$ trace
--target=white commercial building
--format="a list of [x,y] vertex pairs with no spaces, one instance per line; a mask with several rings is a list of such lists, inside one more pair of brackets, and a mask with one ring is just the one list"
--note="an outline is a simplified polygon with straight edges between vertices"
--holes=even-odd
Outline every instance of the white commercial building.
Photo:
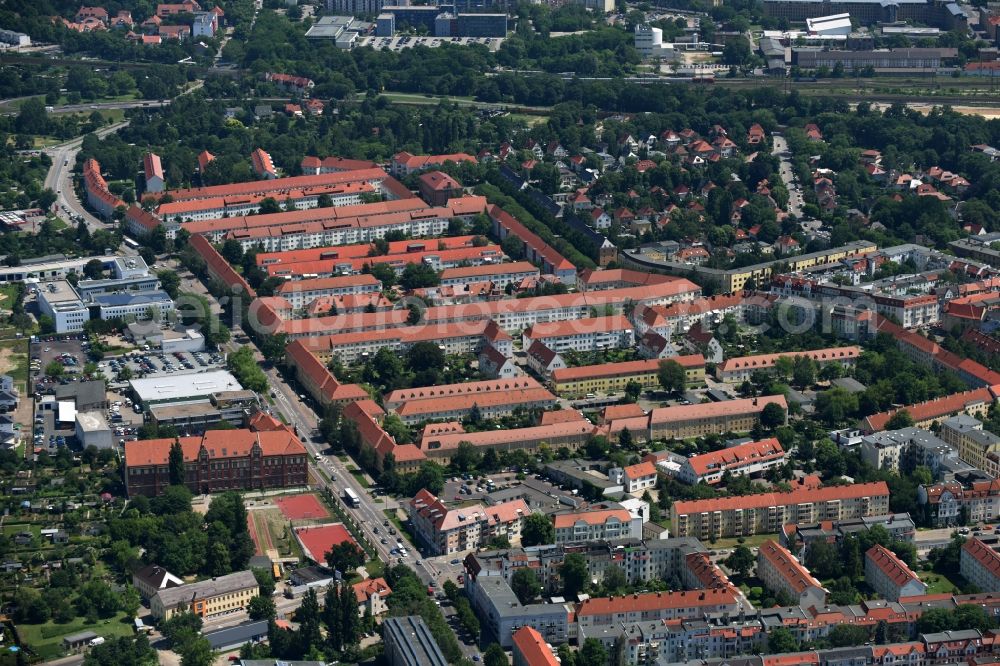
[[16,47],[26,47],[31,45],[31,40],[29,35],[14,31],[4,29],[0,29],[0,43]]
[[77,412],[75,422],[75,435],[81,447],[85,448],[92,445],[99,449],[114,448],[113,432],[103,414],[99,411],[87,411],[85,412]]
[[806,19],[808,34],[818,36],[849,35],[853,30],[849,13],[843,13],[841,14],[831,15]]
[[89,310],[69,283],[63,280],[39,284],[37,300],[41,313],[53,319],[55,332],[61,334],[82,331],[84,325],[90,318]]
[[[667,58],[671,59],[675,56],[676,52],[673,44],[668,43],[664,44],[662,40],[662,29],[643,24],[640,24],[636,26],[634,34],[634,45],[636,50],[645,58]],[[608,218],[608,224],[605,226],[610,226],[610,218]]]

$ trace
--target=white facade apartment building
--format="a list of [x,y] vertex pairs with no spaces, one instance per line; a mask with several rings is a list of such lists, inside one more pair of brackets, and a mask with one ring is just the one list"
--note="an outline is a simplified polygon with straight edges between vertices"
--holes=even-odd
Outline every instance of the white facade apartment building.
[[427,217],[413,220],[407,214],[404,220],[401,215],[379,221],[376,217],[374,223],[362,225],[355,223],[347,223],[341,226],[329,225],[322,223],[309,223],[294,225],[304,229],[294,233],[279,225],[231,232],[231,236],[240,242],[245,250],[260,244],[269,252],[283,251],[363,243],[384,238],[388,233],[396,231],[414,238],[440,236],[446,231],[450,217],[464,217],[460,215]]
[[927,586],[895,553],[877,544],[865,553],[865,580],[881,597],[891,601],[898,601],[901,597],[921,595],[926,594]]
[[627,509],[605,509],[601,510],[558,514],[553,517],[555,532],[555,541],[557,545],[593,541],[631,538],[638,539],[642,537],[642,519],[633,517]]
[[612,315],[603,317],[593,317],[531,325],[523,334],[523,348],[528,349],[534,341],[539,341],[557,353],[569,351],[585,352],[633,347],[635,343],[633,326],[624,315]]
[[703,482],[710,484],[719,483],[726,471],[735,476],[747,475],[752,476],[761,474],[774,467],[782,465],[787,457],[777,438],[770,438],[762,441],[751,442],[685,459],[681,464],[677,474],[679,481],[693,485]]
[[278,287],[275,295],[285,298],[296,309],[307,307],[312,301],[323,297],[367,294],[379,292],[382,288],[382,283],[376,278],[368,273],[359,275],[343,276],[286,282]]
[[421,490],[407,505],[408,513],[418,540],[425,544],[437,554],[447,555],[477,549],[497,534],[520,540],[521,523],[530,510],[525,502],[519,499],[486,508],[481,504],[449,510],[441,500],[426,490]]
[[622,469],[614,470],[609,475],[614,483],[620,483],[628,494],[635,493],[655,487],[657,479],[657,473],[655,465],[651,462],[644,462],[637,464],[628,466]]
[[[229,217],[234,217],[258,214],[261,202],[267,196],[255,196],[251,197],[234,195],[230,197],[221,197],[161,204],[157,209],[157,214],[164,219],[174,219],[179,216],[183,221],[199,221]],[[372,192],[372,188],[354,188],[345,192],[318,192],[289,194],[278,202],[284,206],[290,200],[296,210],[310,209],[318,207],[319,197],[325,194],[329,196],[334,206],[348,206],[362,203],[362,195]]]
[[759,546],[756,573],[768,590],[785,592],[795,603],[804,607],[821,607],[825,605],[827,592],[805,567],[786,549],[771,539]]
[[960,573],[968,581],[977,587],[983,592],[1000,592],[1000,554],[989,545],[976,537],[971,537],[963,544],[960,556]]

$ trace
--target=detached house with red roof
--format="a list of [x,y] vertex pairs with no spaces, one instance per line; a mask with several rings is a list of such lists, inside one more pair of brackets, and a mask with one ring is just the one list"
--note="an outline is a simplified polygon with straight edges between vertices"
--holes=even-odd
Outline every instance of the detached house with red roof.
[[145,180],[145,191],[154,193],[163,192],[165,188],[165,176],[160,157],[156,153],[149,152],[144,156],[143,161]]
[[358,603],[359,616],[363,618],[367,614],[374,618],[388,612],[387,599],[393,592],[383,577],[367,579],[352,586],[353,592]]
[[233,430],[210,430],[199,436],[126,442],[125,450],[125,483],[128,496],[143,495],[153,497],[162,494],[169,485],[169,453],[175,442],[180,444],[183,454],[186,485],[192,493],[200,494],[232,490],[252,490],[305,486],[308,482],[307,451],[291,429],[285,426],[278,430],[255,432],[247,429]]
[[255,148],[251,154],[251,163],[254,171],[258,178],[266,180],[273,180],[278,178],[277,172],[270,154],[260,148]]
[[636,493],[656,486],[657,472],[655,467],[652,462],[643,462],[638,464],[628,466],[622,469],[614,470],[609,474],[611,480],[622,485],[626,493]]

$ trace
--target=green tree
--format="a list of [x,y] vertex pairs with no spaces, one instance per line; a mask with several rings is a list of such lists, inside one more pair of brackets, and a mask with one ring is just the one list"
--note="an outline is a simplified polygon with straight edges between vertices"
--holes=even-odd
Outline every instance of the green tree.
[[628,383],[625,388],[625,392],[627,399],[631,402],[636,402],[642,393],[642,385],[638,382],[633,380]]
[[262,619],[273,620],[276,616],[276,607],[273,597],[258,595],[252,598],[249,603],[247,609],[250,620],[264,620]]
[[522,546],[526,546],[545,545],[555,543],[554,526],[548,517],[541,513],[533,513],[524,519],[524,523],[522,529]]
[[404,269],[399,282],[400,286],[407,290],[411,290],[421,288],[433,287],[440,284],[440,276],[430,265],[423,263],[408,263]]
[[627,577],[623,569],[617,565],[610,565],[605,569],[602,581],[602,586],[605,593],[611,595],[619,593],[625,590],[628,585]]
[[777,427],[785,424],[786,418],[786,410],[777,403],[769,403],[762,411],[760,417],[760,422],[761,426],[768,430],[772,430]]
[[589,580],[589,572],[586,560],[583,555],[576,553],[571,553],[565,557],[560,568],[560,574],[563,584],[563,593],[565,597],[573,599],[580,593],[586,591]]
[[522,604],[528,604],[535,600],[542,592],[542,587],[533,569],[526,567],[520,567],[514,573],[511,578],[511,588]]
[[357,545],[350,541],[346,541],[332,547],[326,554],[325,559],[327,564],[330,568],[341,572],[347,575],[365,563],[365,554]]
[[816,397],[816,414],[828,425],[835,426],[843,422],[855,414],[858,409],[858,396],[840,387],[835,387],[829,390],[818,393]]
[[844,624],[838,624],[831,629],[827,637],[832,647],[854,647],[863,645],[870,640],[870,635],[868,627],[864,626]]
[[812,359],[807,356],[803,355],[795,358],[792,376],[793,382],[798,388],[803,389],[813,384],[815,380],[815,364]]
[[92,259],[84,266],[83,271],[86,278],[93,280],[100,279],[104,273],[104,263],[98,259]]
[[484,666],[508,666],[508,660],[505,652],[501,646],[497,643],[493,641],[487,648],[483,654],[483,662]]
[[482,458],[480,452],[474,445],[469,442],[461,441],[451,459],[451,465],[458,471],[462,473],[468,472],[476,469]]
[[768,635],[767,649],[769,653],[774,654],[798,652],[799,648],[799,644],[790,630],[784,627],[779,627],[771,630]]
[[607,650],[602,642],[595,638],[587,638],[580,650],[576,660],[576,666],[606,666],[609,662],[609,656]]
[[755,558],[752,551],[748,547],[743,544],[739,544],[727,558],[724,562],[729,569],[741,577],[746,577],[755,564]]
[[678,362],[668,359],[660,362],[658,369],[658,380],[661,386],[665,391],[673,393],[680,392],[685,388],[686,382],[686,372],[683,367]]
[[914,423],[913,419],[908,410],[904,409],[900,409],[892,415],[886,424],[885,429],[888,430],[894,430],[912,427]]
[[172,485],[183,485],[186,479],[184,458],[182,446],[177,438],[171,445],[168,456],[168,467],[169,483]]

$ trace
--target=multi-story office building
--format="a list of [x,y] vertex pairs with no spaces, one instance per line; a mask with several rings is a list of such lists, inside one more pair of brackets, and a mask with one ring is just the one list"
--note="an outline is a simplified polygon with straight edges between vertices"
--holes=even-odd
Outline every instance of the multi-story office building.
[[184,460],[185,485],[196,495],[227,490],[252,490],[304,486],[308,483],[307,462],[307,451],[296,436],[286,426],[272,431],[230,430],[208,431],[202,436],[133,441],[125,443],[124,479],[128,495],[158,496],[170,485],[169,466],[169,453],[175,442],[180,442]]
[[162,589],[155,593],[150,600],[151,615],[156,619],[163,621],[171,619],[175,614],[191,612],[202,618],[208,618],[245,609],[253,597],[259,595],[259,586],[252,571],[242,571],[199,582]]
[[896,554],[880,545],[876,544],[865,553],[865,581],[882,597],[891,601],[897,601],[902,597],[914,596],[926,594],[927,586]]
[[803,607],[821,607],[825,605],[827,592],[799,560],[786,549],[771,539],[759,546],[756,573],[768,589],[776,593],[783,592],[795,603]]
[[976,536],[970,538],[963,544],[960,556],[960,571],[964,579],[984,592],[1000,592],[1000,554],[996,550],[997,545],[995,537],[990,545]]
[[697,538],[722,538],[746,536],[761,533],[778,533],[786,523],[807,523],[851,519],[888,513],[889,488],[883,481],[853,485],[818,488],[799,488],[790,492],[675,502],[671,507],[672,523],[677,536],[693,536]]

